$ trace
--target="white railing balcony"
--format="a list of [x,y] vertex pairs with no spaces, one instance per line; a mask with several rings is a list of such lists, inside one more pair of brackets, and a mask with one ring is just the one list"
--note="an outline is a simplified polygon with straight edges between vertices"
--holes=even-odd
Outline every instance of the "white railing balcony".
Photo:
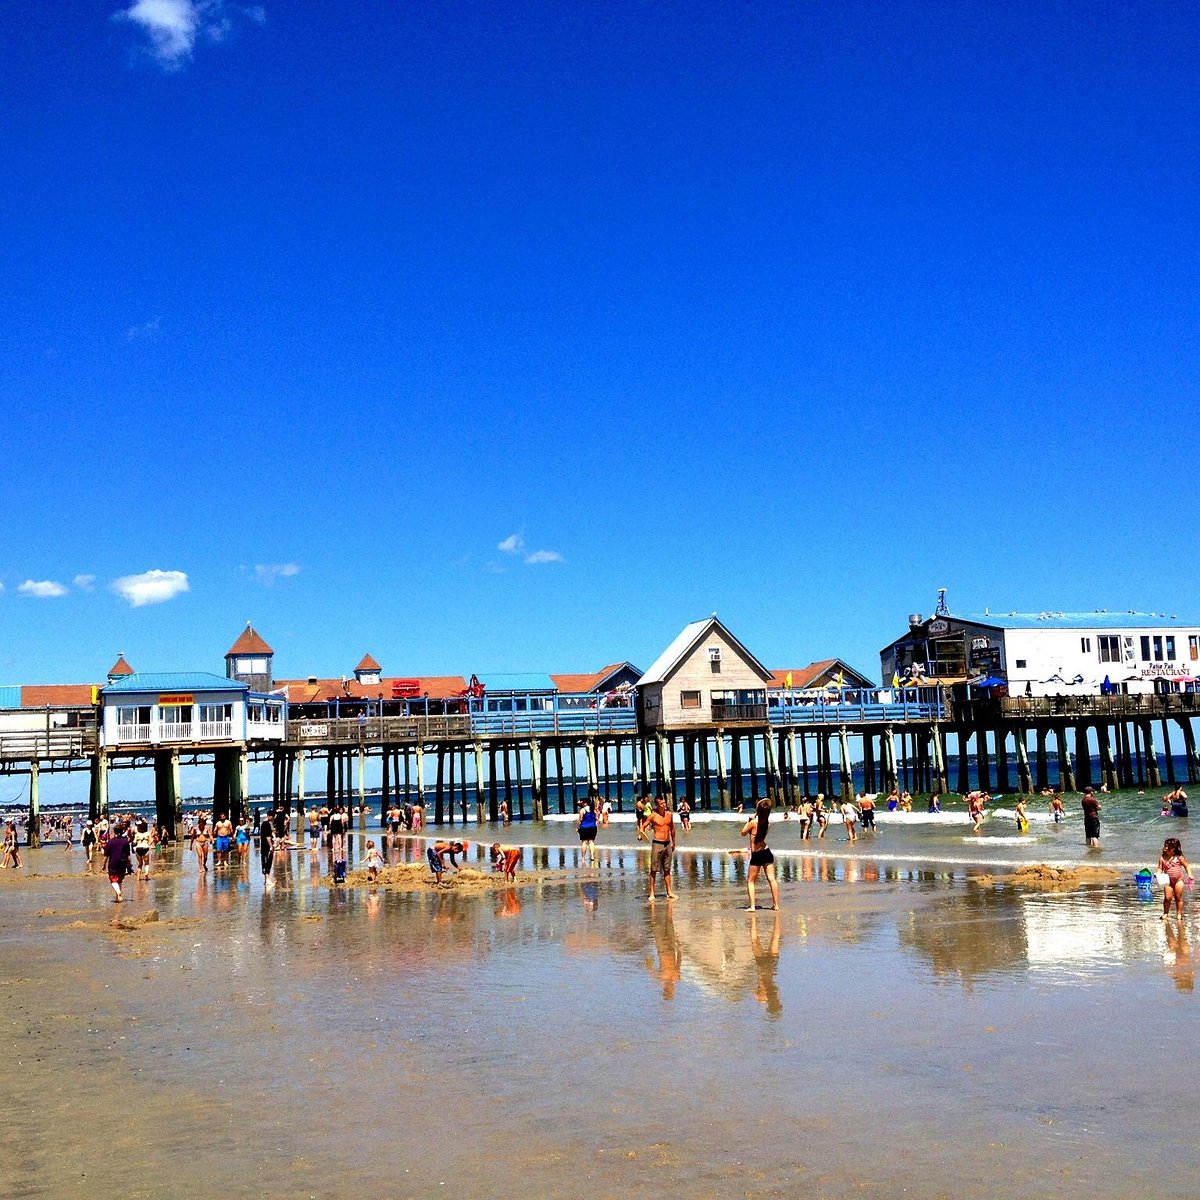
[[190,741],[193,737],[193,724],[189,723],[165,723],[160,726],[160,741]]
[[232,736],[232,721],[199,721],[199,739],[205,741],[213,741],[230,740]]
[[280,741],[284,740],[286,728],[282,722],[247,722],[247,738],[254,740],[271,740]]
[[150,739],[150,725],[146,723],[117,724],[116,736],[118,743],[148,743]]

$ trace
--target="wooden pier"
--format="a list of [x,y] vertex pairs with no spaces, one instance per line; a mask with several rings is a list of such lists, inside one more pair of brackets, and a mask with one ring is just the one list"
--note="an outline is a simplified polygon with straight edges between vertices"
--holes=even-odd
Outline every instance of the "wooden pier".
[[[1198,696],[1179,694],[946,700],[876,704],[848,697],[813,705],[773,704],[753,719],[672,730],[640,730],[633,708],[290,720],[280,741],[100,746],[95,708],[47,711],[37,727],[0,735],[0,774],[29,778],[30,843],[39,837],[39,780],[42,773],[89,772],[91,816],[106,815],[111,771],[153,769],[158,821],[174,830],[181,816],[180,769],[185,766],[212,765],[212,808],[239,818],[249,807],[248,764],[272,763],[271,803],[295,807],[314,801],[357,803],[377,794],[381,810],[406,801],[425,803],[433,824],[498,819],[501,800],[515,818],[541,819],[550,811],[573,812],[582,798],[609,799],[619,812],[630,785],[638,795],[675,794],[699,810],[726,810],[767,798],[777,805],[797,803],[804,795],[847,796],[853,791],[851,764],[860,764],[866,791],[966,792],[974,779],[983,790],[1031,793],[1050,786],[1069,792],[1091,785],[1118,789],[1200,781],[1194,726]],[[1176,779],[1174,748],[1182,747],[1186,779]],[[1099,758],[1098,778],[1093,778],[1092,753]]]

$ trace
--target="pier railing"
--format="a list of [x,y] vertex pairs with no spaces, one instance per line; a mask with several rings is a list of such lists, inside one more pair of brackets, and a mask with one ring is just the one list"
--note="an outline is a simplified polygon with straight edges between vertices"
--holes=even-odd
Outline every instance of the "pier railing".
[[28,763],[35,758],[40,761],[67,760],[80,760],[96,753],[98,741],[95,728],[53,729],[39,732],[25,731],[0,732],[0,763]]
[[1157,718],[1167,715],[1200,715],[1200,694],[1191,692],[1126,695],[1071,695],[1028,697],[1005,697],[998,700],[974,700],[955,704],[956,716],[965,704],[984,715],[988,713],[1009,718],[1093,717],[1102,719],[1139,718]]
[[636,713],[631,708],[595,708],[574,710],[510,712],[481,712],[460,715],[397,717],[310,719],[288,721],[288,743],[318,745],[341,744],[346,745],[438,741],[487,736],[621,732],[636,731]]
[[869,691],[856,700],[825,700],[820,702],[780,704],[771,706],[769,712],[771,724],[801,727],[852,724],[881,724],[910,722],[924,722],[945,719],[944,705],[936,699],[879,701]]

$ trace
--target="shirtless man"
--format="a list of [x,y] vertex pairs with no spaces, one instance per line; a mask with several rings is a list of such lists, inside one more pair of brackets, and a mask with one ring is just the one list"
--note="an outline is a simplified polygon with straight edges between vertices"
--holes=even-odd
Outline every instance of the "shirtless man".
[[218,868],[228,866],[229,859],[234,833],[234,825],[227,815],[222,813],[216,822],[213,831],[215,839],[214,852],[214,866]]
[[651,835],[649,889],[648,902],[655,902],[655,876],[661,872],[668,899],[675,899],[677,894],[672,891],[671,877],[672,859],[675,846],[675,830],[673,814],[668,810],[665,797],[659,796],[646,822],[646,828]]

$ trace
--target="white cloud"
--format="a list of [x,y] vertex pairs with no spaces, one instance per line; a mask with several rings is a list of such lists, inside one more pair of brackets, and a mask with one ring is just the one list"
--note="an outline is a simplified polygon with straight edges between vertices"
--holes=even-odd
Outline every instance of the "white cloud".
[[179,70],[191,59],[197,40],[201,37],[216,44],[223,41],[233,32],[235,16],[259,25],[265,23],[265,10],[260,6],[244,6],[226,3],[222,0],[134,0],[128,7],[112,15],[114,20],[128,22],[138,27],[148,40],[147,53],[166,70]]
[[523,536],[517,533],[514,533],[499,543],[496,548],[502,552],[515,554],[520,553],[525,549],[525,541]]
[[157,317],[140,325],[130,326],[126,332],[126,340],[131,342],[148,341],[156,339],[160,329],[161,318]]
[[49,580],[37,581],[29,579],[19,585],[17,590],[22,595],[40,598],[57,598],[67,594],[68,588],[60,582]]
[[253,569],[255,580],[264,586],[272,586],[278,579],[293,577],[302,572],[299,564],[293,562],[281,564],[256,564]]
[[79,574],[74,577],[73,582],[74,586],[80,590],[87,592],[93,591],[96,577],[92,574]]
[[113,591],[124,599],[133,607],[137,607],[165,602],[190,589],[186,573],[179,571],[167,571],[152,569],[136,575],[125,576],[114,580],[110,586]]
[[549,563],[560,563],[565,561],[562,555],[556,551],[548,550],[538,550],[525,556],[524,563],[533,565]]

